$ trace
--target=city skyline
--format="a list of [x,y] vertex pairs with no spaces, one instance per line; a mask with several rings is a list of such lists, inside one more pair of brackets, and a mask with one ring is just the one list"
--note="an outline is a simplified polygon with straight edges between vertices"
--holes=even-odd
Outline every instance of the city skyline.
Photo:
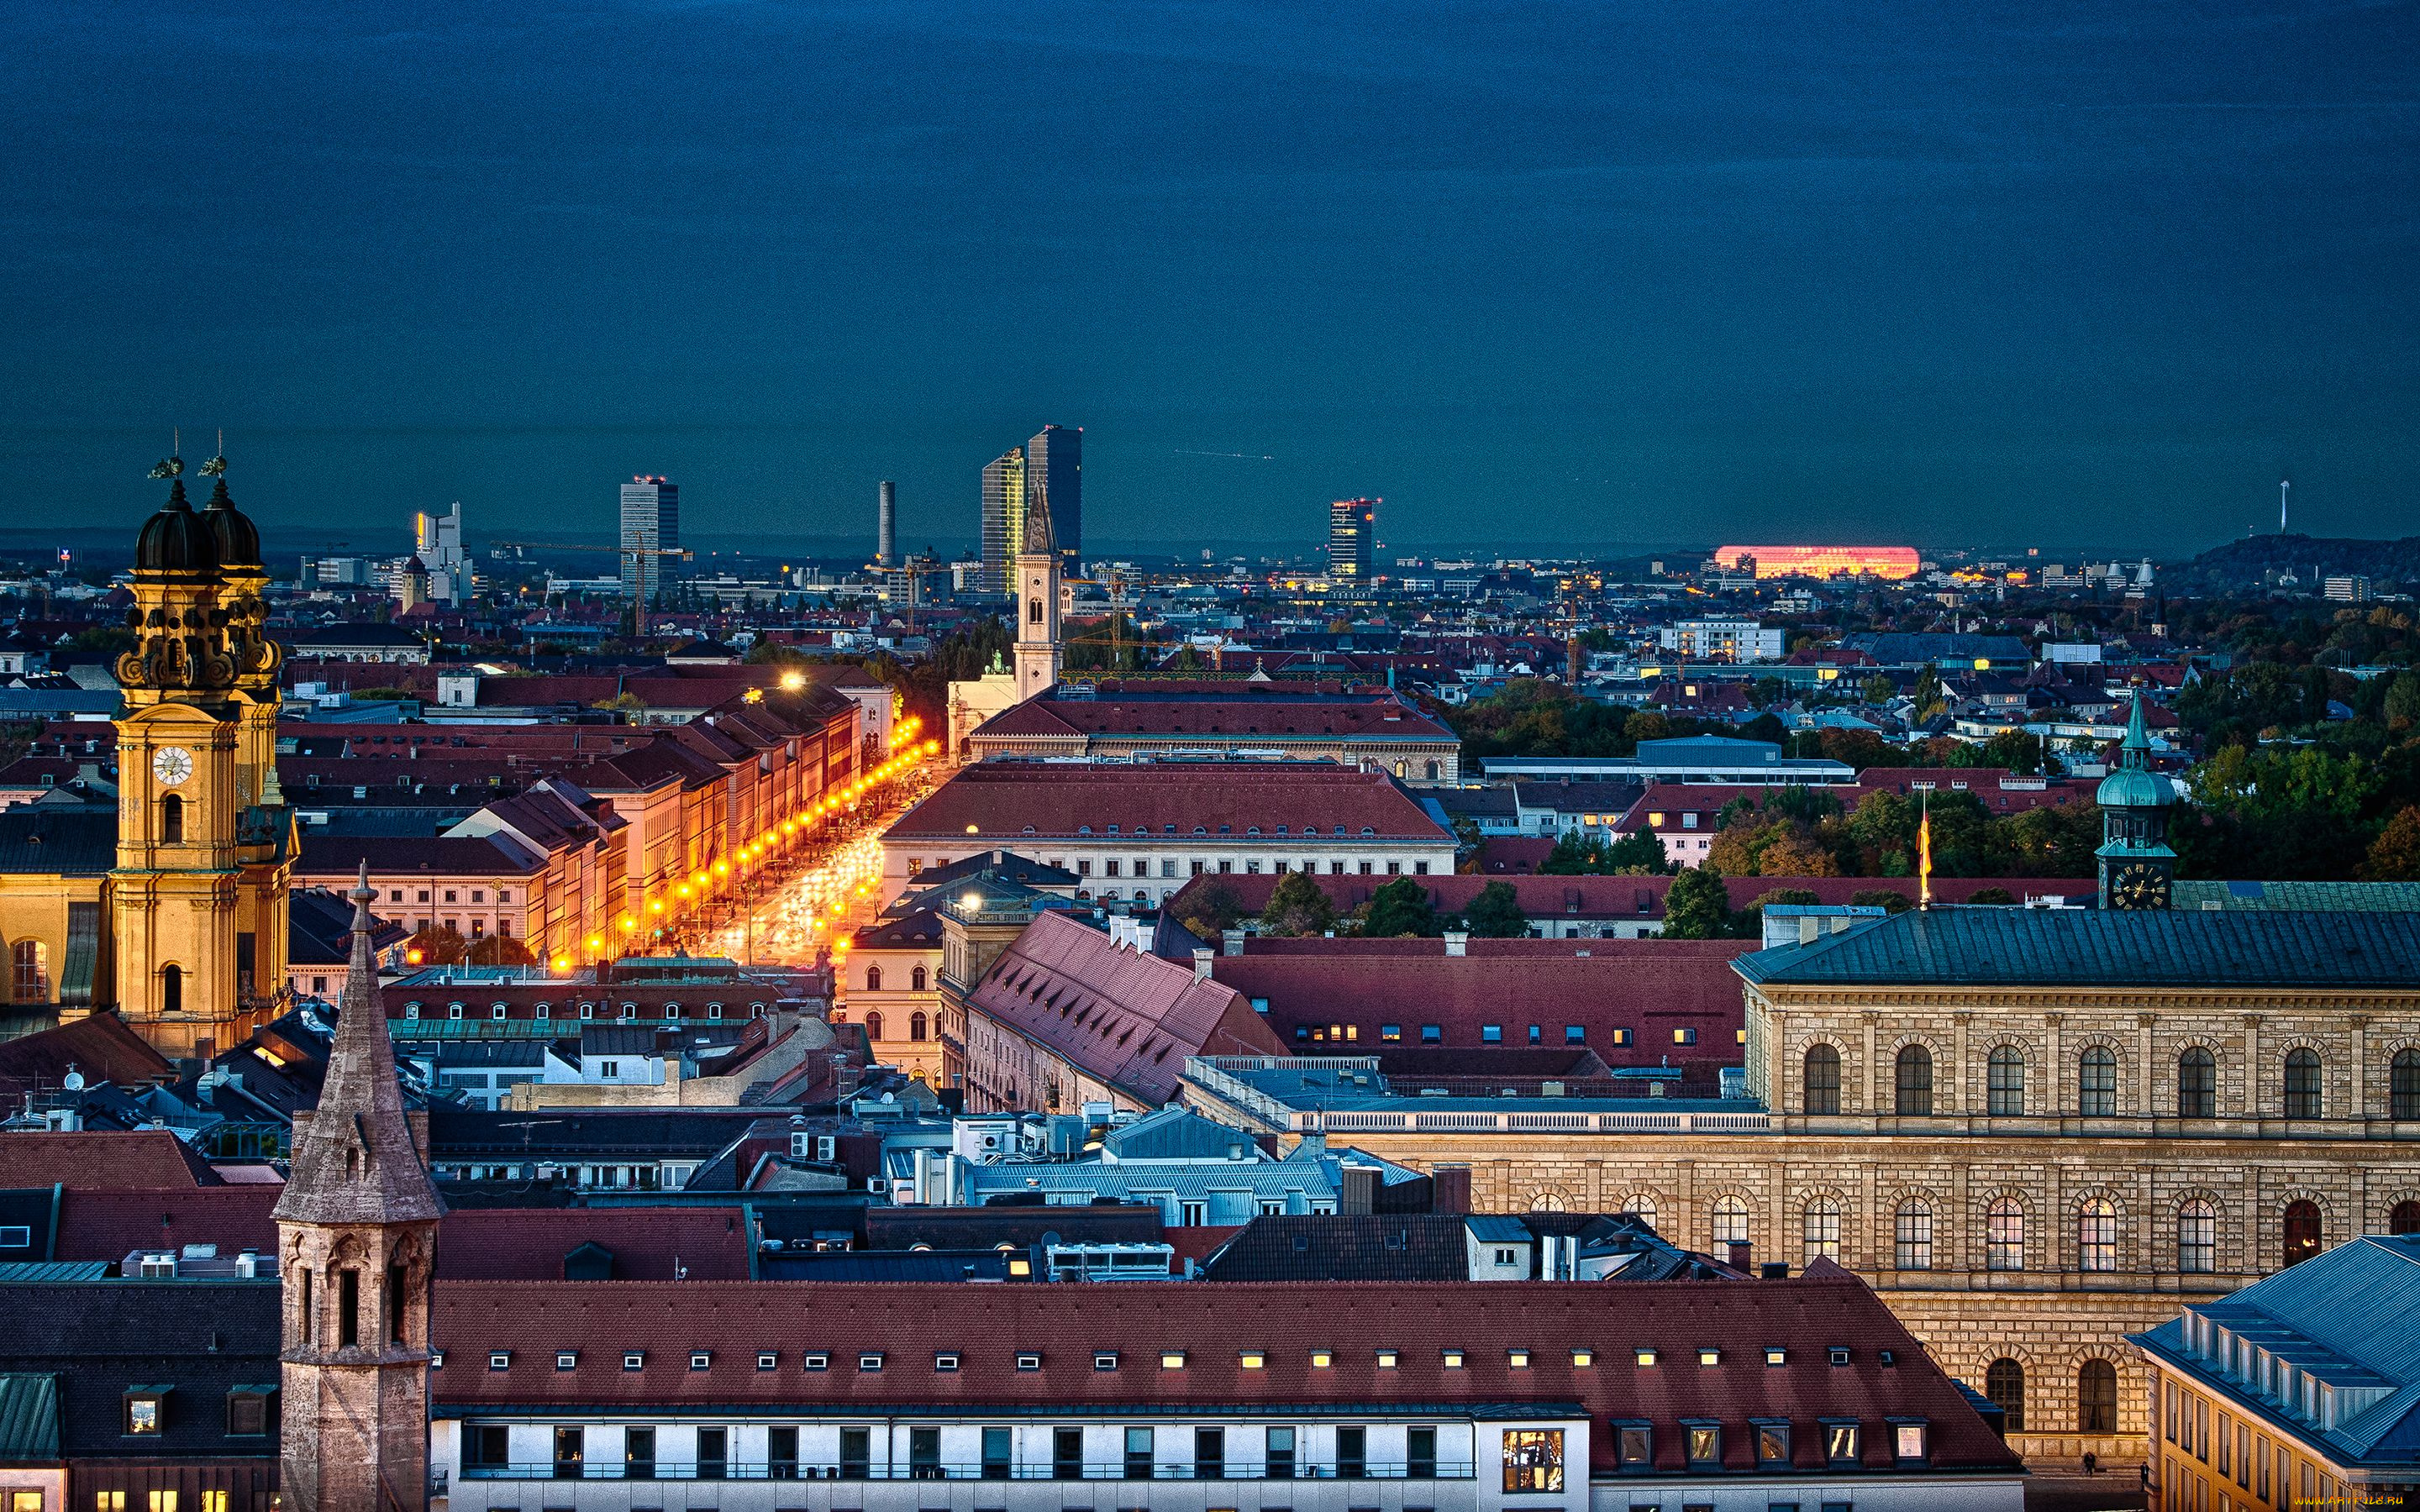
[[[129,486],[170,425],[225,425],[249,503],[271,528],[398,497],[516,532],[584,507],[601,479],[660,471],[691,484],[691,531],[861,532],[866,485],[892,477],[913,503],[905,529],[964,535],[965,474],[1045,414],[1081,418],[1092,432],[1095,512],[1131,538],[1298,537],[1297,510],[1361,492],[1385,493],[1397,543],[1454,540],[1478,517],[1576,545],[1705,538],[1999,538],[2059,512],[2085,517],[2108,548],[2177,553],[2273,521],[2277,479],[2295,478],[2295,522],[2316,534],[2410,533],[2420,455],[2408,430],[2415,316],[2405,289],[2416,119],[2397,65],[2420,41],[2412,10],[2265,4],[2219,14],[2082,8],[2012,23],[1892,6],[1849,18],[1773,6],[1724,20],[1581,9],[1465,18],[1353,7],[1314,19],[1241,7],[1221,26],[1153,11],[526,11],[508,26],[442,15],[408,31],[271,7],[89,29],[33,9],[0,23],[44,69],[0,109],[28,172],[6,263],[28,316],[7,333],[0,464],[63,523],[105,524],[140,506]],[[976,105],[959,85],[1007,47],[1026,61]],[[197,75],[238,107],[196,116],[178,103]],[[631,56],[650,58],[650,88],[624,88]]]

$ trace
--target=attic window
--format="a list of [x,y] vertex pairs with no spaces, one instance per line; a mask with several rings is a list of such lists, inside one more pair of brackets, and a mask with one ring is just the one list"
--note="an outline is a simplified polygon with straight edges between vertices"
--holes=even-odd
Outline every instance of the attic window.
[[1331,1368],[1333,1362],[1333,1355],[1331,1350],[1324,1349],[1310,1350],[1310,1364],[1312,1368],[1321,1369]]
[[861,1352],[858,1358],[858,1368],[862,1372],[872,1373],[881,1371],[884,1366],[884,1355],[877,1351]]
[[1361,827],[1359,832],[1362,837],[1373,837],[1376,832],[1373,827],[1365,825]]
[[1042,1366],[1042,1354],[1034,1351],[1026,1351],[1016,1354],[1016,1369],[1026,1372],[1038,1371]]
[[1465,1366],[1465,1351],[1459,1349],[1446,1349],[1440,1351],[1443,1368],[1457,1369]]
[[1575,1347],[1571,1351],[1571,1363],[1575,1367],[1586,1368],[1593,1365],[1593,1350],[1587,1347]]
[[1530,1363],[1530,1351],[1525,1348],[1514,1348],[1507,1350],[1507,1363],[1510,1369],[1527,1369]]
[[636,1371],[642,1369],[644,1364],[644,1351],[625,1351],[622,1357],[622,1367],[627,1371]]
[[1637,1366],[1643,1368],[1653,1367],[1657,1362],[1657,1351],[1652,1347],[1637,1347],[1635,1350],[1635,1362]]
[[1398,1367],[1399,1352],[1393,1349],[1380,1349],[1375,1351],[1375,1363],[1378,1369],[1392,1369]]
[[491,1351],[489,1357],[489,1369],[499,1371],[509,1369],[511,1362],[511,1351]]
[[1265,1367],[1266,1360],[1265,1351],[1259,1350],[1246,1350],[1239,1351],[1239,1364],[1241,1368],[1247,1370],[1260,1370]]
[[830,1357],[827,1351],[808,1351],[803,1355],[802,1367],[807,1372],[820,1372],[828,1370],[830,1366]]
[[756,1358],[756,1367],[761,1371],[769,1371],[778,1368],[779,1356],[777,1351],[758,1351]]
[[961,1357],[958,1351],[938,1351],[934,1357],[934,1367],[937,1372],[957,1372],[960,1368]]
[[1764,1350],[1765,1364],[1770,1367],[1780,1367],[1787,1364],[1787,1351],[1784,1347],[1771,1346]]
[[574,1350],[561,1350],[555,1354],[555,1368],[560,1371],[576,1369],[578,1363],[578,1352]]
[[1851,1354],[1850,1348],[1843,1346],[1832,1346],[1828,1350],[1829,1363],[1835,1366],[1844,1366],[1850,1364]]
[[711,1363],[711,1351],[698,1350],[690,1353],[689,1360],[690,1368],[694,1371],[709,1369]]
[[1119,1353],[1113,1350],[1098,1350],[1094,1353],[1094,1366],[1096,1371],[1115,1371],[1119,1366]]
[[1161,1351],[1159,1358],[1160,1367],[1165,1370],[1183,1369],[1187,1362],[1187,1352],[1181,1350],[1169,1350]]
[[1721,1353],[1719,1348],[1710,1347],[1700,1347],[1698,1351],[1699,1361],[1701,1366],[1715,1366],[1721,1363]]

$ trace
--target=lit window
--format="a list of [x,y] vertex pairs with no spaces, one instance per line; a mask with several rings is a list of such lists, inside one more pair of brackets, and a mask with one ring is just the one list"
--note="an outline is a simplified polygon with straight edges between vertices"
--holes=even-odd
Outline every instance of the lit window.
[[1326,1350],[1315,1350],[1310,1352],[1310,1363],[1312,1368],[1324,1369],[1331,1367],[1333,1361],[1332,1351]]
[[1787,1352],[1784,1347],[1767,1347],[1764,1351],[1765,1363],[1770,1367],[1779,1367],[1785,1365],[1787,1361]]
[[1255,1350],[1240,1350],[1239,1359],[1241,1368],[1248,1370],[1260,1370],[1265,1367],[1265,1355],[1264,1351]]
[[1593,1350],[1582,1347],[1573,1349],[1571,1352],[1572,1365],[1575,1367],[1587,1368],[1593,1365]]
[[154,1436],[162,1431],[163,1396],[155,1391],[129,1392],[124,1400],[124,1432],[129,1435]]
[[1901,1461],[1922,1460],[1926,1455],[1926,1425],[1922,1423],[1901,1423],[1893,1424],[1894,1449],[1895,1457]]
[[1183,1369],[1187,1361],[1186,1350],[1162,1350],[1160,1356],[1160,1366],[1164,1369]]
[[1463,1368],[1465,1362],[1465,1352],[1457,1349],[1448,1349],[1441,1351],[1442,1366],[1449,1369]]
[[1508,1350],[1507,1358],[1508,1367],[1515,1369],[1525,1369],[1528,1367],[1530,1360],[1530,1352],[1528,1349],[1515,1348]]
[[1721,1459],[1721,1432],[1719,1425],[1701,1423],[1684,1424],[1684,1430],[1688,1462],[1693,1469],[1719,1468]]
[[1699,1360],[1701,1366],[1714,1366],[1720,1364],[1721,1355],[1718,1348],[1701,1347],[1698,1351]]
[[1375,1351],[1375,1363],[1377,1367],[1383,1369],[1392,1369],[1398,1367],[1398,1351],[1392,1349],[1380,1349]]
[[1657,1352],[1652,1347],[1639,1347],[1635,1350],[1635,1362],[1638,1367],[1653,1367],[1657,1362]]

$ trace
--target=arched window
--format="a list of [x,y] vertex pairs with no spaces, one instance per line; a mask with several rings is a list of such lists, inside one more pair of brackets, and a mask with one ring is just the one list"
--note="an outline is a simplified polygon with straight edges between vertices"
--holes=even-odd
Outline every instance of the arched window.
[[[1718,1251],[1731,1242],[1745,1242],[1749,1241],[1749,1215],[1745,1200],[1736,1196],[1726,1196],[1715,1200],[1712,1211],[1712,1241]],[[2420,1204],[2412,1204],[2416,1210],[2420,1210]]]
[[1993,1048],[1989,1056],[1987,1076],[1987,1113],[1994,1117],[2018,1117],[2024,1114],[2024,1062],[2023,1054],[2016,1046],[2004,1044]]
[[179,966],[171,964],[162,969],[162,1011],[172,1015],[182,1011],[182,987],[183,974]]
[[2180,1057],[2178,1070],[2177,1116],[2180,1118],[2211,1118],[2215,1116],[2216,1072],[2214,1056],[2209,1049],[2196,1046],[2185,1050]]
[[50,989],[47,972],[47,950],[45,942],[28,939],[17,942],[11,949],[11,1000],[22,1004],[43,1003],[49,1000]]
[[2283,1265],[2291,1267],[2319,1254],[2322,1246],[2322,1222],[2319,1211],[2316,1204],[2307,1200],[2297,1200],[2287,1205],[2284,1214],[2284,1242]]
[[1441,771],[1440,764],[1436,761],[1432,760],[1425,763],[1425,776],[1426,779],[1433,782],[1439,779]]
[[2113,1203],[2103,1197],[2083,1202],[2078,1211],[2079,1270],[2089,1273],[2114,1272],[2118,1269],[2118,1215]]
[[1901,1048],[1896,1059],[1896,1089],[1895,1111],[1900,1116],[1930,1116],[1932,1112],[1932,1062],[1930,1050],[1922,1044],[1911,1044]]
[[2390,1117],[2399,1119],[2420,1119],[2420,1050],[2405,1049],[2395,1054],[2390,1066]]
[[185,840],[184,801],[181,795],[171,792],[161,799],[161,817],[160,834],[162,843],[180,843]]
[[2390,1212],[2388,1230],[2391,1235],[2401,1235],[2420,1232],[2420,1201],[2406,1200],[2395,1204]]
[[2004,1357],[1991,1362],[1985,1375],[1985,1394],[1988,1399],[2003,1411],[2005,1431],[2019,1432],[2024,1430],[2024,1375],[2021,1363],[2011,1358]]
[[926,1016],[922,1011],[911,1013],[909,1039],[914,1041],[922,1041],[925,1040],[927,1024]]
[[2114,1117],[2118,1110],[2117,1083],[2118,1065],[2115,1051],[2105,1046],[2095,1046],[2085,1051],[2080,1058],[2079,1093],[2079,1113],[2088,1117]]
[[1827,1043],[1817,1043],[1806,1051],[1803,1078],[1805,1111],[1810,1115],[1837,1115],[1840,1112],[1841,1063],[1838,1049]]
[[2298,1047],[2288,1054],[2285,1065],[2285,1116],[2290,1119],[2318,1119],[2322,1116],[2321,1062],[2316,1051]]
[[865,971],[865,989],[870,992],[881,990],[882,981],[880,966],[869,964]]
[[1838,1260],[1840,1252],[1841,1211],[1838,1202],[1828,1197],[1810,1200],[1804,1211],[1802,1227],[1803,1248],[1802,1254],[1803,1263],[1810,1263],[1820,1257]]
[[878,1041],[883,1038],[882,1017],[879,1011],[869,1011],[864,1017],[864,1025],[870,1041]]
[[911,970],[911,991],[923,992],[927,986],[927,971],[923,965],[918,964]]
[[2118,1383],[2115,1365],[2107,1360],[2096,1359],[2085,1362],[2079,1368],[2077,1381],[2077,1431],[2083,1433],[2113,1433],[2117,1431]]
[[1624,1200],[1620,1211],[1623,1213],[1635,1215],[1644,1220],[1649,1227],[1653,1227],[1659,1216],[1658,1206],[1651,1196],[1644,1194],[1635,1194]]
[[1043,620],[1043,605],[1040,597],[1029,597],[1027,622],[1032,625],[1040,625]]
[[1932,1213],[1928,1204],[1920,1200],[1910,1200],[1900,1205],[1895,1215],[1895,1264],[1900,1270],[1925,1271],[1932,1269]]
[[2024,1269],[2024,1219],[2022,1206],[2016,1197],[2005,1196],[1993,1201],[1987,1212],[1987,1269],[1994,1271],[2021,1271]]
[[2178,1270],[2187,1273],[2211,1273],[2216,1271],[2217,1213],[2214,1206],[2205,1199],[2190,1199],[2180,1208],[2178,1221]]

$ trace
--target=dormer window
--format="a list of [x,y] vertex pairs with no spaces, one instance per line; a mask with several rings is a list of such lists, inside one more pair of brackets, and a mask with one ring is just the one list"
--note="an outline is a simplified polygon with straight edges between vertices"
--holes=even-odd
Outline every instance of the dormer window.
[[172,1388],[166,1385],[147,1386],[130,1387],[125,1393],[122,1405],[122,1432],[129,1436],[156,1437],[163,1431],[166,1398]]

